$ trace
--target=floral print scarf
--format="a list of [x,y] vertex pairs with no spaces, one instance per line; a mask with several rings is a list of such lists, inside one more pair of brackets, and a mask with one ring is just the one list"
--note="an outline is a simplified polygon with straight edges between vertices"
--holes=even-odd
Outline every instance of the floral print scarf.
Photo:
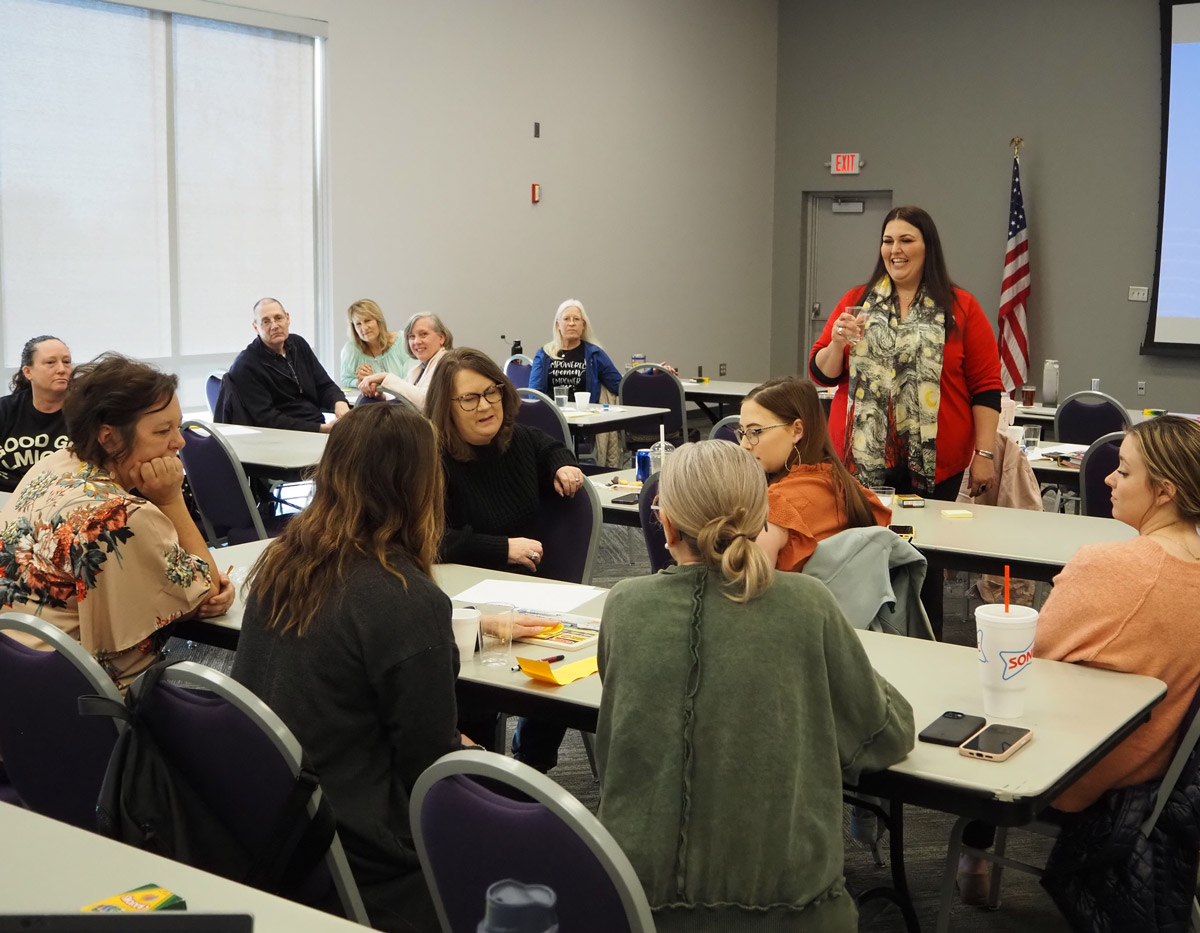
[[945,312],[920,288],[904,321],[900,321],[900,301],[889,276],[884,275],[860,301],[869,316],[864,338],[852,349],[849,358],[849,397],[847,409],[848,468],[864,486],[882,485],[889,470],[907,467],[914,489],[929,493],[935,486],[937,429],[945,336]]

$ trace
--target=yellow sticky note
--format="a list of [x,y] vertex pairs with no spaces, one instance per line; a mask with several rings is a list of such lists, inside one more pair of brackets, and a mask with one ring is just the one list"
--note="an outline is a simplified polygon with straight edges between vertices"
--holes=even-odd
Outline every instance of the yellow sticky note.
[[518,663],[525,674],[535,680],[556,685],[565,685],[598,672],[598,661],[596,656],[592,656],[552,670],[550,663],[533,659],[517,658]]
[[943,509],[941,512],[942,516],[953,519],[957,519],[972,518],[972,512],[968,510],[958,509]]
[[[557,634],[563,630],[564,626],[563,622],[555,622],[536,634],[527,637],[542,639],[548,638]],[[531,621],[536,624],[537,620],[533,618]]]

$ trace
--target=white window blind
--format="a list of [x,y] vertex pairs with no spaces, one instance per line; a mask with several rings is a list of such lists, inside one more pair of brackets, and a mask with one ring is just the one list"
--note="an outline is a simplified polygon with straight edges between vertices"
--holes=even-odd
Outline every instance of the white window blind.
[[317,59],[313,37],[91,0],[3,0],[0,5],[0,346],[5,370],[16,368],[21,344],[34,333],[53,332],[69,344],[78,362],[109,348],[155,362],[183,377],[185,401],[202,399],[202,375],[227,365],[252,338],[251,307],[267,294],[285,303],[295,331],[313,338],[317,299],[314,87]]

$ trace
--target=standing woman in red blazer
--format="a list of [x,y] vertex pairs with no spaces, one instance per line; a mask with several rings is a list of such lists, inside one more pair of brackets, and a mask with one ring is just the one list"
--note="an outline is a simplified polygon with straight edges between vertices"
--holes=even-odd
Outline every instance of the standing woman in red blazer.
[[864,486],[891,485],[899,492],[914,491],[935,499],[954,500],[964,472],[969,470],[969,489],[974,496],[994,480],[993,452],[1002,388],[996,340],[991,325],[974,297],[952,284],[935,224],[927,212],[917,207],[897,207],[888,213],[882,230],[880,253],[869,282],[845,293],[810,353],[809,371],[817,384],[838,387],[830,415],[830,434],[847,467]]

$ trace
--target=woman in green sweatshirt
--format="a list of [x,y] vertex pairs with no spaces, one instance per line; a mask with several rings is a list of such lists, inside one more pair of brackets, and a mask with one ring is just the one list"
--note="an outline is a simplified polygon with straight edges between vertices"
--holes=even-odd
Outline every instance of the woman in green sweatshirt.
[[616,584],[606,601],[599,645],[600,674],[605,684],[595,747],[604,791],[598,815],[627,853],[645,888],[659,930],[855,931],[858,915],[843,880],[842,784],[903,759],[915,741],[911,707],[871,666],[860,641],[826,588],[812,577],[775,572],[754,541],[767,519],[766,479],[751,454],[725,441],[685,445],[666,460],[659,492],[660,515],[676,567]]

